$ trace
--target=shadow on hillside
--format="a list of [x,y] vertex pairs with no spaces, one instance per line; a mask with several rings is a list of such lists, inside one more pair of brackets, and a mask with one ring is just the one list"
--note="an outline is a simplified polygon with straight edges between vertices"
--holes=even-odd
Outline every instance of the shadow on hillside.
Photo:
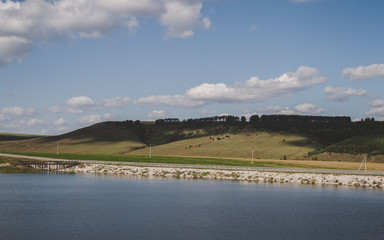
[[294,140],[286,141],[285,143],[291,146],[300,147],[317,147],[318,145],[317,143],[308,139],[304,139],[300,140]]

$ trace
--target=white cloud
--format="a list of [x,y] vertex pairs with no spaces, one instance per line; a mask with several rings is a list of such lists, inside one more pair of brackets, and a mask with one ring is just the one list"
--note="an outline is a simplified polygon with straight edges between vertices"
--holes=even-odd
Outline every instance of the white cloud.
[[67,123],[67,121],[66,121],[62,118],[59,119],[55,121],[54,120],[54,125],[58,125],[56,126],[60,125],[63,125]]
[[38,114],[39,113],[36,109],[32,108],[26,109],[19,107],[6,107],[2,109],[0,109],[0,121],[11,120],[13,120],[19,117],[33,116]]
[[368,116],[384,116],[384,106],[380,106],[382,107],[375,107],[373,108],[369,111],[365,113]]
[[77,97],[73,97],[67,100],[65,104],[69,107],[57,106],[50,107],[46,110],[51,113],[59,113],[78,114],[82,114],[86,112],[88,110],[93,110],[97,109],[97,107],[95,101],[90,98],[86,96],[81,96]]
[[116,97],[114,98],[101,100],[101,105],[103,105],[105,107],[124,107],[130,103],[132,103],[131,102],[130,98],[126,97]]
[[371,106],[374,107],[379,107],[384,106],[384,100],[380,99],[376,99],[368,104]]
[[148,120],[152,121],[155,120],[160,119],[167,118],[169,117],[169,113],[167,111],[163,110],[155,110],[147,114],[148,118]]
[[43,125],[44,123],[43,121],[35,118],[30,119],[25,121],[21,121],[24,122],[29,126]]
[[26,53],[30,51],[32,47],[32,43],[31,41],[21,37],[13,36],[0,36],[0,66],[4,66],[11,62],[13,58],[21,57],[25,57]]
[[253,77],[244,82],[238,82],[233,85],[228,85],[224,83],[219,83],[213,84],[209,83],[205,83],[187,90],[184,95],[167,95],[143,97],[137,100],[136,103],[141,104],[168,105],[173,106],[198,107],[213,102],[224,103],[245,102],[250,103],[262,101],[271,98],[278,98],[294,92],[300,91],[315,85],[325,82],[327,78],[319,76],[317,69],[304,66],[301,66],[294,72],[285,73],[276,78],[265,80],[261,80],[257,77]]
[[318,108],[318,107],[312,104],[306,103],[298,105],[293,109],[297,112],[300,113],[315,115],[320,114],[326,112],[326,110],[322,108]]
[[276,78],[265,80],[261,80],[257,77],[253,77],[243,83],[244,82],[239,82],[232,86],[223,83],[213,84],[208,84],[206,83],[196,87],[192,88],[185,93],[190,99],[218,102],[255,102],[264,100],[270,98],[279,97],[286,94],[302,90],[310,87],[314,85],[322,83],[326,81],[326,77],[318,77],[318,73],[317,69],[304,66],[298,68],[296,72],[288,72]]
[[208,18],[202,18],[200,12],[202,8],[202,3],[194,1],[166,1],[165,6],[166,12],[160,16],[160,23],[168,28],[167,35],[173,37],[186,38],[190,37],[194,35],[194,29],[197,28],[209,29],[211,23]]
[[96,101],[86,96],[79,96],[77,97],[73,97],[67,100],[65,104],[67,106],[54,106],[47,108],[47,111],[51,113],[58,113],[79,114],[83,114],[89,111],[96,110],[101,110],[102,108],[117,107],[123,107],[127,106],[131,102],[130,98],[126,97],[117,97],[108,99],[104,99]]
[[196,101],[182,95],[160,95],[156,96],[151,96],[139,98],[135,103],[141,105],[164,105],[173,106],[192,107],[197,107],[202,106],[206,104],[204,101]]
[[343,77],[347,77],[351,80],[364,80],[376,78],[384,78],[384,64],[371,64],[373,65],[365,66],[360,66],[356,68],[347,68],[343,70],[342,75]]
[[349,88],[348,89],[344,87],[336,88],[330,87],[332,86],[326,86],[328,87],[324,88],[323,92],[326,96],[326,99],[330,101],[336,101],[340,102],[349,100],[350,97],[355,96],[368,96],[367,91],[363,89],[359,89],[357,90]]
[[322,108],[318,108],[317,106],[309,103],[303,103],[305,104],[300,104],[294,107],[293,109],[288,107],[274,106],[270,106],[263,108],[258,109],[258,113],[259,112],[263,114],[272,114],[293,115],[317,115],[326,112],[326,110]]
[[28,0],[21,2],[15,2],[8,0],[0,1],[0,22],[5,24],[0,24],[0,65],[5,65],[19,57],[25,57],[32,49],[35,42],[57,41],[61,39],[70,40],[74,40],[80,38],[98,38],[106,36],[116,29],[121,28],[127,29],[133,33],[139,26],[138,18],[152,18],[159,19],[161,25],[165,26],[167,30],[166,36],[184,38],[193,36],[195,29],[209,29],[211,20],[201,15],[202,4],[202,0],[187,1],[183,0],[133,0],[129,1],[119,0],[52,0],[48,1],[44,0]]
[[369,103],[370,106],[372,106],[371,110],[365,113],[368,116],[384,116],[384,100],[381,99],[377,99]]
[[273,106],[266,106],[268,107],[258,109],[258,113],[259,112],[262,114],[276,114],[291,115],[295,113],[294,110],[290,109],[289,107]]
[[71,107],[76,108],[86,108],[95,106],[95,102],[90,98],[86,96],[80,96],[78,97],[73,97],[67,100],[66,104]]

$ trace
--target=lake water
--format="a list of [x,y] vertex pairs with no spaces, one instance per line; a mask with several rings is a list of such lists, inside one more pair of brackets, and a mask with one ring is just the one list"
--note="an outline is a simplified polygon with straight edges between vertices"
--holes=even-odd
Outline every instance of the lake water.
[[89,175],[8,174],[0,174],[0,240],[37,239],[104,239],[263,239],[384,239],[384,191],[364,189],[295,185],[247,184],[237,182],[147,178],[120,177]]

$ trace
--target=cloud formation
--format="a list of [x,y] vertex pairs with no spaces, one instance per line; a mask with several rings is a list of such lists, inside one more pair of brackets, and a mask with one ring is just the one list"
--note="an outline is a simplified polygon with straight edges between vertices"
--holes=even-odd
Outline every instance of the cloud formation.
[[155,110],[147,114],[148,118],[148,120],[152,121],[155,120],[160,119],[167,118],[169,117],[169,113],[167,111],[163,110]]
[[161,24],[167,28],[167,35],[171,37],[186,38],[190,37],[194,35],[194,29],[198,28],[203,29],[209,29],[211,23],[208,18],[202,18],[200,12],[202,8],[202,2],[197,2],[193,3],[192,1],[166,1],[165,6],[166,12],[160,16],[160,20]]
[[78,97],[73,97],[67,100],[65,104],[67,106],[56,106],[50,107],[46,110],[51,113],[59,113],[78,114],[82,114],[94,110],[100,110],[104,108],[119,108],[124,107],[131,103],[130,98],[126,97],[116,97],[108,99],[104,99],[96,101],[86,96],[76,96]]
[[138,18],[150,18],[159,19],[159,23],[167,29],[166,36],[168,37],[187,38],[193,36],[196,29],[210,29],[210,19],[201,15],[202,4],[202,0],[133,0],[129,1],[117,0],[52,0],[48,1],[44,0],[28,0],[21,2],[15,2],[8,0],[0,1],[0,22],[5,23],[0,25],[0,66],[6,65],[15,59],[25,57],[32,49],[36,41],[56,41],[61,39],[72,40],[80,38],[98,38],[106,36],[116,29],[121,28],[134,32],[139,26]]
[[258,113],[259,112],[263,114],[272,114],[293,115],[316,115],[327,112],[325,109],[317,107],[316,105],[308,103],[303,103],[305,104],[300,104],[296,106],[293,108],[277,106],[270,106],[263,108],[258,109]]
[[141,104],[162,105],[192,107],[198,107],[210,103],[236,103],[241,102],[248,103],[259,102],[271,98],[276,98],[283,97],[288,94],[303,90],[326,81],[325,77],[319,76],[319,73],[317,69],[305,66],[301,66],[294,72],[285,73],[278,77],[266,80],[262,80],[257,77],[253,77],[244,82],[238,82],[232,85],[221,83],[212,84],[210,83],[205,83],[187,90],[184,95],[165,95],[144,97],[137,100],[136,103]]
[[377,78],[384,78],[384,64],[371,64],[373,65],[365,66],[360,66],[356,68],[345,68],[342,72],[342,76],[350,79],[351,80],[365,80]]
[[2,109],[0,109],[0,122],[3,121],[10,121],[20,117],[29,117],[37,115],[39,113],[36,109],[32,108],[26,109],[19,107],[6,107]]
[[368,96],[368,94],[366,90],[362,89],[354,90],[356,89],[342,87],[338,88],[334,88],[330,86],[326,86],[328,87],[324,88],[323,92],[326,96],[326,99],[330,101],[335,101],[340,102],[349,100],[350,97],[355,96],[360,96],[358,97],[364,96]]
[[377,99],[368,104],[372,107],[371,110],[365,113],[368,116],[384,116],[384,100],[380,99]]

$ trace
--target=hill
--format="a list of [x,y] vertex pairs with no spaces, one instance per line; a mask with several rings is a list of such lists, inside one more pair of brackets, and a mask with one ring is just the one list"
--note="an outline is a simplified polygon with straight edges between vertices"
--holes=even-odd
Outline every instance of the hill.
[[318,146],[316,142],[301,134],[280,132],[272,132],[262,129],[257,129],[250,125],[209,124],[201,126],[186,124],[168,124],[159,126],[155,124],[138,124],[126,122],[103,122],[62,135],[43,137],[25,140],[11,141],[0,141],[0,150],[8,152],[56,152],[58,147],[60,153],[84,153],[107,154],[131,154],[148,155],[150,144],[154,155],[174,155],[220,157],[247,158],[251,156],[251,152],[253,147],[255,158],[264,158],[283,159],[285,154],[287,158],[295,159],[303,156]]
[[155,155],[182,156],[216,157],[225,158],[250,158],[253,150],[255,159],[281,159],[346,160],[359,161],[363,158],[360,154],[376,155],[376,162],[383,161],[384,137],[384,122],[312,122],[276,121],[270,120],[268,121],[246,122],[205,122],[187,121],[181,122],[175,121],[169,122],[143,123],[130,121],[116,122],[103,122],[68,133],[56,136],[48,136],[28,139],[8,141],[0,138],[0,152],[45,152],[56,153],[57,149],[62,153],[148,155],[150,150]]

